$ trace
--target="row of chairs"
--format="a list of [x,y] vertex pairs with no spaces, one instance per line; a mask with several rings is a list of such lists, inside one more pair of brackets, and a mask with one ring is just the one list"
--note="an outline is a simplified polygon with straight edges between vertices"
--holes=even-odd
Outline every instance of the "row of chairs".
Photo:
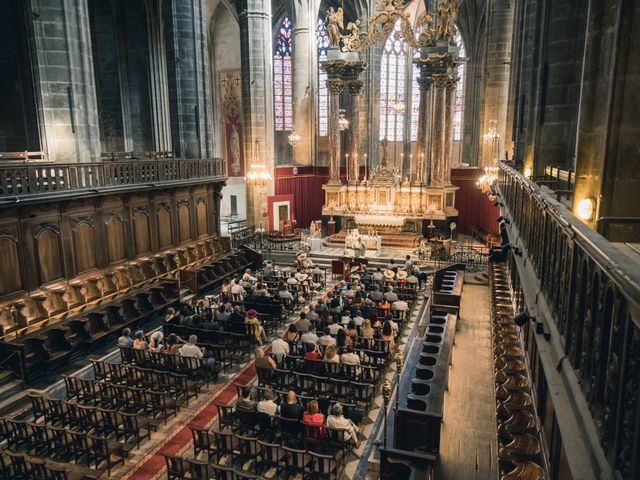
[[[175,480],[188,478],[226,480],[281,478],[296,478],[337,479],[344,464],[345,457],[341,445],[333,453],[324,453],[318,449],[297,448],[278,442],[270,442],[248,435],[225,431],[212,431],[191,427],[193,439],[194,453],[193,459],[165,455],[167,467],[168,479]],[[325,446],[332,445],[333,440],[326,440]]]
[[93,469],[76,465],[62,464],[58,462],[32,456],[27,454],[5,451],[0,453],[0,480],[81,480],[86,478],[91,479],[98,478],[102,473],[102,469]]
[[543,461],[530,379],[525,360],[525,354],[520,336],[519,328],[515,323],[508,268],[505,262],[491,262],[490,267],[491,295],[491,311],[493,338],[495,389],[497,406],[497,420],[499,448],[498,453],[502,480],[544,480],[546,476],[542,467]]
[[[121,439],[111,439],[97,431],[90,433],[65,427],[42,424],[9,418],[0,421],[0,439],[4,445],[3,453],[7,455],[13,467],[12,472],[19,478],[35,478],[29,475],[29,468],[24,461],[26,456],[35,459],[40,463],[53,462],[60,465],[62,469],[72,472],[82,471],[85,475],[98,478],[106,469],[109,475],[111,468],[118,464],[123,464],[133,444]],[[126,434],[123,430],[121,438]]]

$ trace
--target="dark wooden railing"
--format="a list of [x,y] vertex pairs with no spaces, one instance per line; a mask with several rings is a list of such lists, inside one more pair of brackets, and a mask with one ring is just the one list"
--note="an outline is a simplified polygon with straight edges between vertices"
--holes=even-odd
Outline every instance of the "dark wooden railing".
[[540,187],[507,165],[501,163],[498,176],[498,188],[505,217],[509,218],[515,228],[517,238],[510,240],[522,248],[525,265],[530,262],[561,338],[564,354],[573,367],[596,428],[600,443],[612,468],[624,479],[640,478],[640,271],[608,241],[575,218],[567,208],[551,196],[543,192]]
[[0,196],[21,196],[80,190],[86,190],[126,186],[145,185],[170,182],[177,183],[200,179],[222,178],[226,176],[226,164],[221,158],[201,159],[187,159],[160,158],[156,159],[134,159],[126,161],[113,161],[89,163],[60,164],[54,163],[17,163],[0,165]]

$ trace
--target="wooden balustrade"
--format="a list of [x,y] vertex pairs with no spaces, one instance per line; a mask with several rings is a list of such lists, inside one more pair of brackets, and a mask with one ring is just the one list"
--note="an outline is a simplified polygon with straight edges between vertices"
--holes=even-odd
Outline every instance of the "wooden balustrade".
[[[512,250],[509,255],[511,282],[517,292],[516,307],[522,310],[527,293],[532,296],[527,303],[540,305],[543,299],[548,307],[545,314],[557,329],[564,354],[574,370],[597,431],[599,441],[612,468],[623,478],[640,478],[640,387],[640,270],[610,242],[577,219],[567,208],[531,181],[506,164],[500,164],[497,184],[503,215],[510,223],[503,227],[511,242],[519,248],[517,256],[523,260],[517,260]],[[540,292],[522,289],[520,279],[534,277]]]
[[12,163],[0,165],[0,196],[8,196],[12,197],[78,190],[99,189],[108,187],[129,186],[167,182],[182,182],[201,179],[223,178],[226,174],[226,165],[222,158],[195,159],[155,158],[157,159],[135,159],[88,163],[63,164],[35,162],[31,163]]

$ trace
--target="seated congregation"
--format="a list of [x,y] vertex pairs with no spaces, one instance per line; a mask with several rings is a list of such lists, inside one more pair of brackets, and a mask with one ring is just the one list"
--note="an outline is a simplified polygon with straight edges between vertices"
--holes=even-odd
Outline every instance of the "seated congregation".
[[396,348],[396,342],[419,291],[407,272],[386,270],[381,278],[364,267],[329,288],[323,272],[300,268],[278,268],[267,262],[259,271],[248,270],[224,284],[218,293],[175,303],[166,310],[161,327],[147,334],[125,328],[117,342],[122,361],[91,358],[91,374],[64,375],[63,395],[30,393],[31,408],[19,414],[0,419],[1,470],[17,478],[97,478],[125,464],[126,458],[171,418],[180,420],[183,409],[214,395],[219,374],[233,375],[234,369],[255,361],[256,384],[236,384],[239,400],[217,405],[218,419],[211,430],[192,425],[193,457],[166,457],[169,478],[233,478],[288,478],[299,473],[317,478],[335,478],[363,439],[360,433]]

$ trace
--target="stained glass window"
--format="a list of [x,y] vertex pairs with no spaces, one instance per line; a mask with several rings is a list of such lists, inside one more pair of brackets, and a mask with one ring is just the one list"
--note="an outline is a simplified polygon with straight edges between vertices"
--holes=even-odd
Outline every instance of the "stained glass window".
[[381,64],[380,103],[380,140],[385,138],[389,141],[403,141],[405,96],[406,87],[405,82],[406,57],[404,40],[401,34],[400,22],[398,21],[385,44]]
[[419,87],[417,79],[419,75],[419,69],[414,63],[412,66],[412,79],[411,102],[411,124],[410,141],[417,141],[418,124],[419,110],[420,98],[420,94]]
[[[458,73],[459,79],[456,86],[453,125],[453,141],[461,141],[462,139],[463,123],[464,99],[465,73],[466,65],[464,62],[458,65]],[[466,59],[466,53],[463,41],[459,32],[454,39],[459,49],[459,56],[462,60]]]
[[275,129],[281,131],[291,131],[293,128],[293,108],[292,85],[292,23],[286,16],[282,21],[279,28],[276,41],[275,49],[273,70],[274,74],[274,99],[275,121]]
[[[326,85],[327,75],[319,65],[318,84],[318,134],[321,136],[328,136],[328,121],[329,93]],[[318,61],[321,62],[327,59],[327,51],[329,47],[329,40],[326,26],[322,19],[318,19],[316,31],[317,39]]]

